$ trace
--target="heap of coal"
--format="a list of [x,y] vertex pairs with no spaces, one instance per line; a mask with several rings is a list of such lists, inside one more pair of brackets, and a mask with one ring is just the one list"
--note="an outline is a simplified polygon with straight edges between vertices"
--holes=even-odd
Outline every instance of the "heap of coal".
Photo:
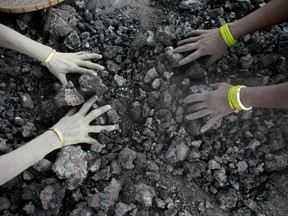
[[[95,93],[100,97],[94,108],[110,103],[114,109],[96,120],[93,124],[105,124],[120,123],[121,131],[111,133],[103,132],[94,136],[100,143],[92,146],[85,144],[71,146],[52,153],[14,179],[0,187],[0,215],[98,215],[135,216],[246,215],[286,215],[288,198],[287,179],[288,154],[286,144],[288,132],[287,110],[257,109],[227,116],[210,130],[202,135],[199,131],[205,120],[185,121],[186,108],[182,99],[190,94],[209,90],[209,84],[222,81],[250,86],[277,84],[287,81],[287,61],[288,27],[286,23],[245,36],[216,63],[209,68],[204,68],[205,57],[180,68],[172,67],[184,56],[172,53],[178,42],[194,29],[211,29],[244,16],[264,5],[266,1],[201,1],[195,0],[169,1],[162,0],[150,2],[148,6],[133,4],[123,7],[108,8],[104,5],[90,4],[81,0],[76,0],[37,12],[17,15],[0,14],[0,22],[33,39],[52,47],[61,52],[87,51],[102,54],[103,58],[98,63],[106,67],[105,72],[99,72],[97,77],[69,73],[69,93],[76,95],[74,101],[65,101],[58,80],[35,60],[11,50],[0,49],[0,153],[4,154],[16,149],[43,132],[58,121],[72,105],[78,105]],[[137,16],[140,10],[141,19]]]

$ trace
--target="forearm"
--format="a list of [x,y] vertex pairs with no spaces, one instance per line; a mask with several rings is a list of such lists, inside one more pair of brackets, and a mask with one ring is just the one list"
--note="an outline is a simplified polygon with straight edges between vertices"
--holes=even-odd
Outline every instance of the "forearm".
[[281,84],[269,86],[257,87],[252,87],[242,88],[241,90],[240,99],[244,106],[246,107],[250,107],[273,108],[288,108],[288,83],[285,83]]
[[56,134],[52,131],[48,131],[43,134],[17,149],[7,154],[0,156],[0,185],[1,185],[13,178],[34,164],[39,161],[46,155],[56,149],[62,146]]
[[48,56],[51,52],[52,48],[49,47],[35,41],[15,31],[10,28],[0,24],[0,46],[6,48],[12,49],[27,55],[38,60],[39,62],[43,62]]
[[241,19],[229,24],[229,27],[232,34],[235,39],[237,39],[245,35],[256,31],[273,25],[278,24],[288,19],[288,4],[287,0],[273,0],[263,7],[257,10],[246,16]]

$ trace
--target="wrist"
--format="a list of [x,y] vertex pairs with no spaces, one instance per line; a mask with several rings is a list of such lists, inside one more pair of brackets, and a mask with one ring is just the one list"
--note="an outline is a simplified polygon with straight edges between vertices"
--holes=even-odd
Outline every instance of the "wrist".
[[249,87],[245,87],[247,88],[242,88],[240,94],[240,99],[243,105],[243,106],[248,107],[253,107],[253,103],[252,103],[250,95],[251,95],[251,88]]
[[239,39],[241,37],[245,35],[242,30],[243,28],[244,27],[240,28],[239,27],[239,23],[238,21],[234,21],[234,22],[228,24],[229,26],[230,31],[232,35],[235,39]]
[[62,144],[59,138],[56,133],[51,130],[49,130],[44,133],[43,132],[43,137],[44,135],[46,139],[44,140],[47,140],[47,145],[49,145],[49,149],[52,151],[56,150],[57,149],[61,148]]

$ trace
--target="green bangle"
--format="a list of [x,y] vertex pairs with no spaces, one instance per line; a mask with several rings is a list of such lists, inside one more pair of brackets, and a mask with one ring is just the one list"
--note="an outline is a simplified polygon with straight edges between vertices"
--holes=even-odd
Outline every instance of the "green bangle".
[[236,38],[235,40],[229,29],[228,23],[224,24],[223,26],[221,26],[219,30],[220,30],[220,33],[224,41],[227,45],[228,46],[230,47],[236,44],[237,42]]

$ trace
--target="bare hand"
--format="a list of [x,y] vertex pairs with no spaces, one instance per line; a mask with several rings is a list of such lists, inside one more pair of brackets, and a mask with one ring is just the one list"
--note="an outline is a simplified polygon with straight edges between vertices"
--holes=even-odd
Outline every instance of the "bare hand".
[[66,88],[67,83],[66,74],[69,73],[77,73],[94,75],[97,73],[92,69],[100,70],[98,71],[103,71],[104,67],[98,64],[94,63],[88,60],[95,59],[101,59],[102,57],[101,55],[94,53],[83,52],[71,53],[65,53],[57,52],[50,62],[47,65],[47,67],[51,73],[55,75],[60,81],[64,89],[65,86]]
[[216,90],[209,92],[202,93],[198,94],[194,94],[189,96],[184,99],[184,103],[188,104],[189,103],[194,103],[188,110],[189,113],[186,117],[187,120],[192,120],[204,117],[205,116],[210,115],[212,116],[208,121],[201,129],[202,133],[206,131],[214,125],[218,120],[227,115],[233,112],[228,103],[228,95],[229,91],[232,86],[227,83],[219,83],[210,86],[217,88]]
[[180,66],[184,65],[197,59],[202,56],[206,56],[208,55],[211,57],[207,60],[206,64],[206,68],[221,58],[228,48],[228,47],[223,40],[219,30],[217,27],[217,29],[207,30],[198,30],[192,31],[189,35],[188,33],[188,38],[183,40],[178,43],[178,47],[173,51],[179,53],[190,51],[194,51],[194,52],[181,60],[178,64]]
[[109,105],[104,106],[87,113],[91,107],[97,100],[97,96],[94,96],[86,102],[77,113],[74,108],[69,111],[57,124],[52,127],[57,128],[63,133],[65,142],[65,146],[80,143],[84,143],[93,144],[98,142],[87,134],[92,133],[99,133],[103,130],[111,131],[119,129],[119,125],[111,125],[99,126],[101,125],[93,126],[89,123],[99,116],[107,112],[112,107]]

